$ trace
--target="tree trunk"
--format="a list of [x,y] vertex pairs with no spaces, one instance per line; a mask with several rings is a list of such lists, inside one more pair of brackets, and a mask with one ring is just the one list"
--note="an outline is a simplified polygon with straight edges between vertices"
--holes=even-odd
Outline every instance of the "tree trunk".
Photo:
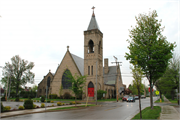
[[139,89],[138,91],[139,101],[139,105],[140,115],[140,119],[142,119],[141,106],[141,97]]
[[19,87],[19,82],[18,80],[16,87],[16,97],[18,95]]
[[151,109],[153,109],[153,96],[152,89],[153,87],[151,81],[150,82],[150,101]]

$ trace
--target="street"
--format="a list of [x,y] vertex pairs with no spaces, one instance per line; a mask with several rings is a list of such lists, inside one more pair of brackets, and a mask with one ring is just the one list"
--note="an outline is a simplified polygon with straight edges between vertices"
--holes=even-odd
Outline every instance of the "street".
[[[105,103],[101,102],[98,107],[92,107],[83,109],[75,110],[64,111],[52,112],[37,113],[33,114],[23,115],[13,117],[5,118],[0,118],[3,120],[42,120],[47,120],[72,119],[115,119],[128,120],[132,118],[133,116],[139,112],[139,102],[137,99],[136,102],[114,102],[110,103],[106,102]],[[141,101],[142,109],[144,109],[146,107],[150,106],[150,98],[145,98],[147,99],[141,99]],[[157,100],[157,96],[153,98],[154,101]]]

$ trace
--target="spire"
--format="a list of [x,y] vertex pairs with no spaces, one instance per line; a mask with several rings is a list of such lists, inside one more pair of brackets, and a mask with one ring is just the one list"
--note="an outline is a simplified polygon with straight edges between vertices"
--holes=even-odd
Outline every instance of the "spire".
[[98,29],[100,30],[96,20],[95,17],[94,11],[95,7],[93,5],[92,10],[93,8],[93,12],[91,20],[87,30]]

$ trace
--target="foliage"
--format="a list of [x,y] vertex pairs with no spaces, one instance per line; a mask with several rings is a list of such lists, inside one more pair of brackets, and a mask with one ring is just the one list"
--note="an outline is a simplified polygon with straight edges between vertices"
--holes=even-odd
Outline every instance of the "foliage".
[[43,103],[41,103],[41,107],[44,108],[45,106],[45,104]]
[[65,92],[63,96],[64,99],[70,99],[71,97],[71,96],[69,92]]
[[67,70],[66,73],[66,77],[70,79],[69,80],[68,82],[72,83],[72,87],[69,88],[74,92],[75,96],[75,102],[78,96],[79,95],[83,93],[84,92],[82,92],[85,85],[86,80],[86,76],[81,76],[80,74],[80,76],[76,74],[73,76],[71,75],[70,71]]
[[75,101],[71,101],[70,104],[71,105],[76,104],[76,102]]
[[51,101],[51,103],[54,103],[54,101]]
[[97,90],[97,99],[100,99],[104,96],[102,95],[107,93],[107,91],[101,90]]
[[16,100],[18,102],[20,100],[19,97],[20,96],[16,96],[15,102]]
[[34,86],[30,89],[34,92],[36,92],[37,89],[38,91],[38,86],[36,85],[32,85]]
[[61,84],[59,89],[59,93],[60,99],[62,99],[61,96],[63,88],[62,84]]
[[39,102],[39,100],[36,101]]
[[6,101],[5,97],[4,95],[1,99],[1,101]]
[[50,105],[53,107],[54,107],[54,104]]
[[24,105],[22,105],[26,108],[24,109],[32,109],[33,107],[33,100],[27,99],[29,100],[25,100],[24,103]]
[[18,109],[21,110],[25,109],[24,106],[19,106]]
[[50,103],[52,101],[48,100],[47,99],[47,103]]
[[45,102],[45,96],[41,96],[41,102]]
[[5,110],[2,112],[6,111],[4,112],[10,111],[11,107],[9,106],[5,106],[3,110]]
[[3,68],[3,74],[4,78],[3,78],[6,83],[7,83],[8,76],[11,75],[11,80],[12,78],[11,83],[13,88],[14,86],[16,90],[16,95],[18,95],[19,91],[19,89],[20,85],[24,85],[28,82],[33,83],[34,81],[34,76],[35,76],[33,72],[31,72],[32,68],[34,67],[34,63],[32,62],[28,63],[28,61],[20,58],[19,55],[18,55],[11,57],[11,63],[7,62]]
[[38,105],[33,104],[33,108],[34,110],[37,106]]
[[[138,59],[137,63],[142,69],[150,84],[155,84],[156,80],[162,76],[166,69],[167,68],[169,59],[172,58],[172,52],[176,46],[175,43],[170,43],[165,39],[167,38],[160,33],[164,30],[164,28],[160,28],[161,26],[161,21],[158,21],[157,16],[158,18],[157,12],[154,10],[147,15],[145,14],[141,14],[137,17],[135,17],[137,22],[136,26],[130,30],[130,34],[129,36],[131,40],[126,40],[131,44],[128,46],[130,53],[126,53],[125,58],[126,56],[126,60],[130,60],[130,63],[134,64],[135,62],[135,57],[136,55]],[[152,92],[150,93],[151,99],[151,108],[153,108],[153,105]],[[150,87],[152,91],[152,86],[150,86]]]
[[36,102],[36,100],[33,101]]
[[57,105],[60,106],[63,104],[61,102],[57,102]]
[[4,107],[1,101],[1,114],[4,110]]
[[57,94],[50,94],[49,97],[51,99],[57,99]]

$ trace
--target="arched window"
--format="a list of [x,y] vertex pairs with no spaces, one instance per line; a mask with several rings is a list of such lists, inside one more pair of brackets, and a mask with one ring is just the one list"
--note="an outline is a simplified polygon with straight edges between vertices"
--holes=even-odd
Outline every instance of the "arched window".
[[88,44],[89,49],[88,52],[89,53],[94,53],[94,43],[91,39]]
[[69,89],[69,87],[72,87],[72,84],[69,80],[71,79],[67,76],[71,75],[71,73],[68,69],[63,73],[62,80],[62,85],[63,89]]
[[101,54],[101,42],[100,40],[98,47],[98,54]]
[[88,87],[89,88],[94,88],[94,86],[92,82],[89,82]]
[[51,80],[50,75],[47,80],[47,85],[49,89],[50,86],[50,82]]

